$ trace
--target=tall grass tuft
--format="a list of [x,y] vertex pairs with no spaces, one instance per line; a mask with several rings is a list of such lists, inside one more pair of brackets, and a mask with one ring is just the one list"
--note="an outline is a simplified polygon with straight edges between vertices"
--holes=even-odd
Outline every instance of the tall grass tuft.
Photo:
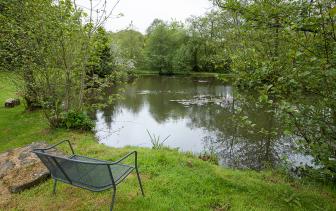
[[150,138],[151,144],[152,142],[152,147],[153,149],[157,149],[158,150],[163,148],[164,146],[164,142],[171,136],[169,135],[165,138],[162,140],[161,140],[160,136],[156,136],[155,134],[151,134],[146,128],[146,130]]

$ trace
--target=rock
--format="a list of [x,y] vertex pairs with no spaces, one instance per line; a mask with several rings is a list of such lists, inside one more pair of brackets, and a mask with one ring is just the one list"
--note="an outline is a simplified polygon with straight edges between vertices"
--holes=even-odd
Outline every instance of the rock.
[[1,210],[1,205],[2,205],[6,204],[9,200],[11,196],[11,195],[8,189],[3,183],[0,179],[0,208]]
[[200,157],[198,158],[204,161],[209,161],[211,159],[210,155],[209,155],[203,154],[205,155],[201,155],[197,156]]
[[13,168],[14,167],[14,163],[13,162],[9,160],[5,160],[1,166],[0,171],[0,178],[2,178],[2,177],[8,170]]
[[[0,173],[1,189],[7,189],[11,193],[16,193],[24,190],[38,184],[47,179],[51,175],[47,169],[37,156],[32,152],[33,149],[38,148],[46,148],[50,146],[45,143],[39,142],[37,143],[33,143],[27,146],[10,150],[6,152],[0,154]],[[51,154],[56,154],[60,156],[64,156],[64,154],[59,151],[55,150],[51,150]],[[7,192],[2,190],[0,193],[0,198],[4,196],[1,195],[2,192]]]
[[11,99],[7,99],[5,102],[5,107],[10,108],[14,107],[18,105],[20,105],[20,100],[19,99],[9,98]]

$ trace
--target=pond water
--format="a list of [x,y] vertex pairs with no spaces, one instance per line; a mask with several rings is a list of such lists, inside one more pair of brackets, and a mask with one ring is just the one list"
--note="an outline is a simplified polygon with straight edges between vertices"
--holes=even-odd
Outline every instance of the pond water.
[[[246,113],[256,125],[253,129],[257,131],[263,128],[269,129],[280,125],[271,113],[256,107],[254,102],[249,100],[239,101],[235,98],[235,91],[229,83],[224,83],[214,78],[204,77],[178,77],[156,76],[142,76],[126,86],[122,98],[112,106],[96,112],[96,136],[101,143],[114,147],[122,147],[130,145],[144,147],[153,147],[147,130],[153,135],[160,136],[161,140],[170,136],[163,144],[172,148],[177,148],[181,151],[188,151],[198,154],[206,152],[211,152],[217,155],[220,165],[239,168],[261,169],[274,166],[282,162],[285,158],[295,165],[311,163],[311,157],[296,153],[293,149],[295,141],[293,137],[286,137],[280,132],[276,135],[268,135],[256,133],[251,133],[251,128],[240,127],[234,117],[237,108]],[[253,95],[252,92],[246,95]]]

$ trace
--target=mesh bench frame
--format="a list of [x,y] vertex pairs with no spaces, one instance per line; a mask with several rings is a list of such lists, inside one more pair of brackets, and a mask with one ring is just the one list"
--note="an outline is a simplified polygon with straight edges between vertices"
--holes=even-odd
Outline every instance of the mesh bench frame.
[[[50,147],[35,149],[33,151],[49,170],[54,181],[53,190],[53,194],[56,194],[56,186],[58,181],[95,192],[103,191],[109,189],[113,189],[112,198],[110,206],[110,210],[112,211],[115,201],[115,196],[118,183],[119,184],[134,170],[136,170],[137,177],[142,195],[144,196],[144,193],[141,180],[138,169],[137,151],[132,151],[120,159],[114,162],[107,161],[86,157],[87,156],[76,155],[69,140],[64,140]],[[51,154],[50,150],[54,149],[62,143],[68,143],[72,154],[68,157]],[[134,154],[134,165],[128,165],[121,163],[130,156]]]

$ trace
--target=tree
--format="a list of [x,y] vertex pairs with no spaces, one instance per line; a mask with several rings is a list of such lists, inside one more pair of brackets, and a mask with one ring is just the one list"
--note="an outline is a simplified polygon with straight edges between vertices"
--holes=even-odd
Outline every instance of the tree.
[[221,73],[229,73],[231,66],[231,59],[226,51],[225,45],[230,44],[226,42],[227,30],[229,30],[229,25],[223,19],[223,14],[215,11],[212,11],[200,17],[193,17],[188,19],[188,29],[190,36],[190,40],[188,44],[191,52],[192,52],[192,62],[193,60],[192,69],[195,71],[218,72]]
[[109,59],[110,55],[107,43],[106,33],[100,26],[108,16],[105,10],[97,22],[93,22],[93,13],[89,13],[90,21],[84,25],[83,20],[84,12],[69,0],[52,1],[38,0],[31,1],[8,1],[0,3],[1,15],[1,21],[3,28],[1,40],[1,62],[1,70],[8,70],[15,71],[15,75],[18,82],[20,92],[25,100],[28,109],[42,108],[51,125],[55,127],[61,126],[65,114],[72,111],[82,114],[91,106],[91,98],[95,96],[102,96],[92,92],[99,91],[111,81],[107,79],[99,79],[99,77],[93,77],[92,73],[106,76],[111,70]]
[[131,28],[129,29],[123,30],[118,32],[111,35],[112,43],[117,45],[121,51],[121,56],[128,61],[133,63],[136,68],[140,69],[144,68],[145,64],[144,63],[144,35],[143,35],[139,32]]
[[[269,104],[270,112],[274,112],[287,122],[288,132],[290,131],[302,139],[301,143],[304,149],[314,156],[316,163],[323,165],[320,176],[327,176],[327,178],[335,178],[336,172],[336,130],[335,126],[336,120],[336,82],[335,66],[336,60],[335,55],[336,40],[335,27],[335,2],[329,0],[315,1],[231,1],[216,0],[215,3],[222,12],[231,16],[234,24],[230,34],[237,36],[229,36],[233,45],[226,46],[226,50],[232,60],[232,68],[237,78],[236,83],[239,87],[259,90],[260,94],[259,99],[260,104]],[[313,99],[313,103],[308,99]]]
[[100,77],[106,77],[106,76],[111,74],[113,70],[116,70],[116,65],[110,47],[111,45],[109,41],[109,38],[107,33],[103,27],[99,27],[97,31],[93,36],[91,41],[90,56],[89,55],[88,63],[89,75],[92,76],[95,74],[99,76]]
[[174,69],[174,67],[179,69],[178,64],[174,66],[173,62],[177,52],[182,45],[187,39],[186,33],[181,24],[177,22],[168,23],[158,20],[154,20],[153,24],[147,29],[148,33],[146,42],[145,47],[145,51],[149,68],[156,71],[163,73],[171,74],[175,71],[182,71],[184,70]]

